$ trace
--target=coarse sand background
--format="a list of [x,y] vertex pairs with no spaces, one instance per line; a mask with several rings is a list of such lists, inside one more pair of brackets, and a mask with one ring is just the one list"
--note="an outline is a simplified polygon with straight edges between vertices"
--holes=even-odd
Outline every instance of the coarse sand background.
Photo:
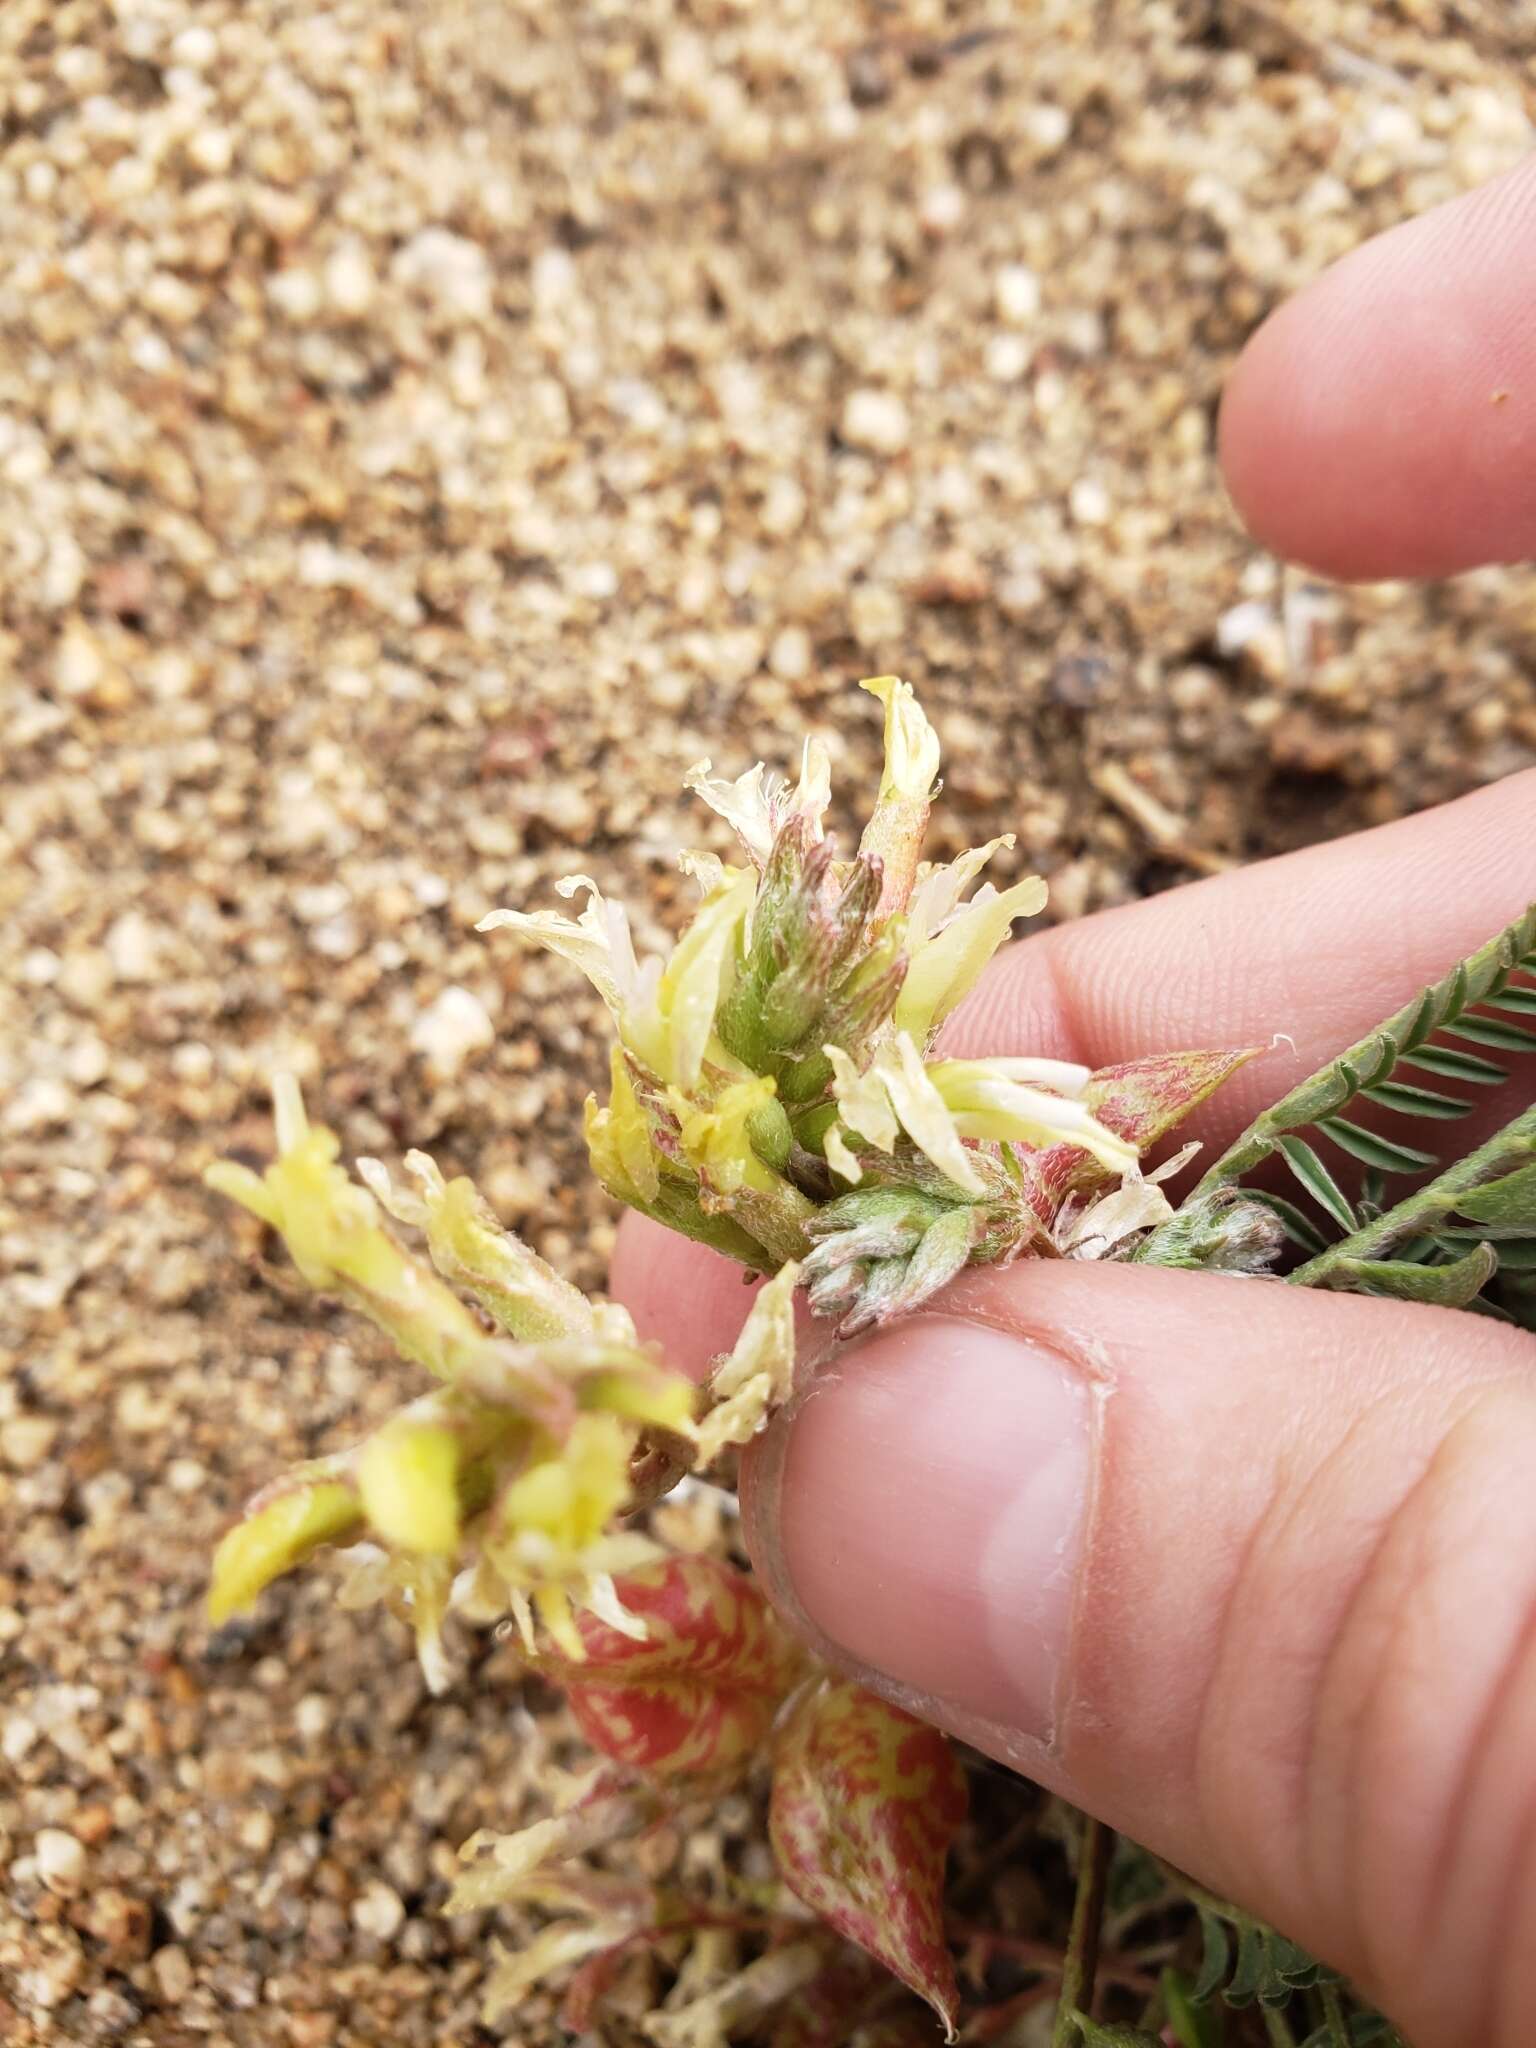
[[[208,1549],[242,1498],[283,1463],[358,1434],[411,1385],[368,1332],[310,1300],[250,1221],[199,1187],[213,1154],[268,1149],[264,1077],[286,1063],[353,1154],[427,1146],[580,1281],[601,1282],[614,1218],[584,1174],[579,1105],[603,1069],[594,1003],[567,968],[471,930],[495,904],[544,904],[572,869],[624,894],[651,941],[683,913],[675,849],[722,836],[677,790],[685,766],[789,759],[808,725],[834,738],[843,825],[876,769],[878,716],[851,681],[894,668],[919,684],[946,745],[939,852],[1015,827],[1061,918],[1432,802],[1536,760],[1536,605],[1528,573],[1346,593],[1280,574],[1236,529],[1211,454],[1222,375],[1265,310],[1365,235],[1508,167],[1530,143],[1536,32],[1500,0],[1210,0],[554,4],[507,0],[3,0],[0,10],[0,1860],[0,2037],[9,2043],[472,2044],[491,1927],[437,1915],[456,1844],[474,1827],[536,1817],[580,1755],[558,1710],[482,1645],[477,1678],[429,1700],[395,1620],[336,1611],[324,1568],[275,1588],[253,1621],[210,1635],[200,1613]],[[762,1864],[747,1800],[633,1853],[702,1887]],[[1026,1872],[994,1857],[970,1888],[976,1917],[1037,1931],[1055,1909]],[[522,2044],[560,2039],[543,1994],[498,2031]],[[672,1511],[686,1541],[712,1536],[702,1507]],[[642,1965],[618,2000],[638,2012],[652,1993]]]

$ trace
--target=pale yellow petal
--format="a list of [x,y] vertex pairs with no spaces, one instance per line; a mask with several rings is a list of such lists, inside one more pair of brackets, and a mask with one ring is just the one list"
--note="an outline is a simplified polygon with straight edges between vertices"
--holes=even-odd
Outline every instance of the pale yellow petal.
[[986,1060],[935,1061],[928,1069],[929,1079],[951,1113],[955,1127],[966,1137],[1017,1142],[1041,1148],[1064,1141],[1081,1147],[1110,1169],[1123,1172],[1137,1163],[1136,1147],[1098,1122],[1085,1103],[1015,1081]]
[[895,794],[928,801],[940,764],[939,738],[919,705],[911,685],[892,675],[861,680],[859,687],[881,701],[885,709],[884,764],[880,794],[882,798]]
[[952,863],[936,866],[920,865],[908,912],[910,931],[917,940],[926,941],[956,912],[966,888],[999,849],[1013,849],[1016,835],[1007,832],[977,848],[967,850]]
[[963,1142],[947,1104],[926,1073],[920,1056],[910,1037],[903,1032],[894,1044],[895,1061],[884,1070],[891,1101],[904,1129],[927,1158],[963,1190],[977,1197],[985,1194],[988,1186]]
[[683,777],[684,788],[698,794],[710,808],[727,821],[758,865],[766,863],[774,837],[771,803],[772,781],[764,764],[758,763],[731,782],[711,775],[711,762],[705,758],[688,770]]
[[1044,907],[1048,892],[1042,879],[1031,876],[1003,891],[965,906],[930,940],[912,943],[908,971],[895,1009],[895,1024],[923,1046],[975,984],[989,960],[1008,935],[1013,919],[1033,915]]
[[850,1132],[864,1138],[882,1152],[891,1152],[900,1128],[889,1094],[886,1074],[878,1062],[862,1073],[846,1050],[829,1043],[822,1048],[833,1069],[833,1094],[838,1104],[841,1122]]

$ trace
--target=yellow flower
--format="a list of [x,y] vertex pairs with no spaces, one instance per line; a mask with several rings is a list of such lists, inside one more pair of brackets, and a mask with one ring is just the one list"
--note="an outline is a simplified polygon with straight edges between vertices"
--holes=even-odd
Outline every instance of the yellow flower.
[[[892,1152],[899,1130],[963,1192],[980,1198],[988,1192],[988,1185],[963,1143],[943,1100],[926,1075],[920,1055],[910,1036],[903,1032],[878,1050],[870,1066],[860,1075],[846,1055],[830,1045],[825,1049],[834,1069],[833,1089],[843,1128],[884,1152]],[[856,1183],[863,1171],[834,1126],[826,1141],[826,1157],[836,1170]]]
[[884,767],[878,801],[860,842],[860,854],[879,858],[884,866],[880,910],[888,915],[906,906],[916,871],[940,757],[939,741],[916,699],[910,685],[891,675],[861,681],[860,687],[878,698],[885,706]]
[[564,1654],[578,1662],[585,1655],[573,1617],[573,1607],[612,1601],[612,1575],[638,1568],[661,1554],[650,1538],[609,1527],[629,1499],[632,1435],[613,1415],[582,1415],[558,1454],[535,1463],[508,1484],[493,1507],[482,1543],[483,1566],[496,1576],[527,1637],[531,1629],[530,1606]]
[[1087,1070],[1066,1063],[998,1058],[938,1061],[927,1067],[927,1078],[951,1114],[954,1127],[963,1137],[1019,1142],[1038,1148],[1065,1142],[1082,1148],[1109,1170],[1124,1173],[1136,1169],[1138,1148],[1100,1123],[1079,1096],[1089,1079]]
[[382,1162],[368,1157],[357,1160],[358,1174],[390,1216],[425,1231],[432,1262],[443,1278],[469,1289],[494,1320],[514,1338],[533,1340],[592,1334],[596,1326],[593,1308],[581,1293],[512,1233],[504,1230],[472,1181],[462,1175],[447,1183],[429,1155],[415,1149],[405,1155],[405,1167],[418,1183],[417,1190],[395,1189]]
[[727,1444],[745,1444],[764,1426],[771,1412],[786,1400],[791,1392],[795,1359],[794,1292],[799,1275],[799,1266],[790,1262],[760,1290],[731,1352],[718,1361],[706,1388],[710,1406],[698,1428],[698,1468],[706,1468]]
[[943,1022],[973,988],[990,959],[1005,940],[1015,919],[1036,914],[1045,906],[1048,890],[1040,877],[1027,877],[1002,892],[986,887],[927,937],[910,927],[907,936],[909,967],[895,1006],[894,1019],[897,1029],[908,1033],[921,1045],[928,1045]]
[[402,1353],[443,1379],[453,1378],[466,1358],[484,1343],[482,1330],[469,1310],[433,1272],[402,1249],[380,1223],[376,1202],[336,1164],[340,1141],[327,1128],[308,1124],[297,1082],[284,1074],[273,1085],[278,1156],[261,1177],[235,1162],[218,1160],[205,1171],[205,1184],[242,1204],[283,1236],[297,1267],[313,1288],[338,1294],[384,1329]]
[[827,1161],[846,1179],[858,1182],[863,1169],[841,1134],[844,1130],[889,1154],[900,1131],[963,1192],[979,1198],[991,1191],[975,1155],[962,1140],[1018,1141],[1037,1148],[1063,1142],[1081,1147],[1112,1170],[1124,1172],[1136,1167],[1137,1148],[1099,1123],[1079,1097],[1089,1081],[1089,1069],[1063,1062],[1015,1059],[941,1061],[925,1065],[910,1034],[900,1031],[860,1074],[846,1054],[831,1045],[825,1049],[833,1067],[839,1122],[826,1136]]
[[713,1035],[716,1014],[730,986],[738,945],[757,893],[756,872],[723,869],[721,884],[708,895],[665,964],[653,959],[638,967],[624,911],[607,903],[587,877],[571,877],[556,886],[566,896],[585,888],[589,902],[576,921],[548,912],[494,911],[478,923],[479,932],[508,928],[521,932],[580,967],[601,994],[614,1019],[621,1043],[661,1082],[691,1090],[697,1083]]

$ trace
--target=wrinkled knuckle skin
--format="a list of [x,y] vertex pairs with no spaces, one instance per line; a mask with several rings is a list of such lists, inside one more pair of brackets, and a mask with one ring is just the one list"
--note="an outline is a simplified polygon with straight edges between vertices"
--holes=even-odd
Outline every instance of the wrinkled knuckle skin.
[[1520,1346],[1518,1380],[1474,1369],[1405,1392],[1400,1385],[1359,1406],[1320,1453],[1312,1424],[1302,1419],[1243,1540],[1212,1577],[1209,1667],[1203,1676],[1187,1773],[1199,1840],[1213,1848],[1206,1875],[1352,1977],[1393,2016],[1415,2048],[1528,2048],[1536,2038],[1536,1486],[1536,1346]]
[[1326,1632],[1297,1783],[1301,1855],[1323,1934],[1318,1945],[1342,1962],[1406,2031],[1415,2048],[1527,2048],[1536,2036],[1536,1519],[1529,1476],[1536,1453],[1536,1391],[1525,1386],[1486,1390],[1467,1401],[1371,1533],[1363,1528],[1337,1590],[1336,1626]]

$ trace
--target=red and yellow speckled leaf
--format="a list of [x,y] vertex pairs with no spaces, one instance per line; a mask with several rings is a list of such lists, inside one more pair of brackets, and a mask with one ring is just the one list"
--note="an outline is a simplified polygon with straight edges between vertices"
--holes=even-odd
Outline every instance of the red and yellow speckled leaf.
[[1143,1151],[1169,1131],[1257,1053],[1257,1048],[1176,1052],[1154,1055],[1094,1071],[1084,1096],[1095,1117],[1117,1135],[1126,1138]]
[[763,1596],[746,1575],[708,1557],[673,1557],[618,1579],[615,1589],[623,1608],[646,1628],[639,1640],[584,1610],[576,1620],[586,1659],[578,1663],[550,1653],[538,1661],[564,1687],[582,1732],[603,1755],[636,1769],[666,1775],[727,1771],[742,1765],[763,1745],[779,1705],[803,1672],[803,1655],[781,1627]]
[[[1156,1055],[1099,1069],[1091,1077],[1083,1097],[1097,1120],[1144,1152],[1256,1054],[1252,1048],[1234,1051],[1197,1051]],[[1065,1141],[1039,1149],[1016,1148],[1022,1198],[1039,1219],[1043,1235],[1048,1236],[1065,1201],[1071,1196],[1085,1196],[1107,1185],[1115,1177],[1083,1148]]]
[[957,1993],[953,1965],[944,1940],[942,1895],[946,1854],[966,1811],[965,1781],[951,1747],[939,1732],[850,1682],[825,1680],[812,1687],[792,1708],[776,1738],[770,1812],[770,1834],[781,1871],[794,1892],[832,1927],[877,1958],[934,2008],[952,2040]]

